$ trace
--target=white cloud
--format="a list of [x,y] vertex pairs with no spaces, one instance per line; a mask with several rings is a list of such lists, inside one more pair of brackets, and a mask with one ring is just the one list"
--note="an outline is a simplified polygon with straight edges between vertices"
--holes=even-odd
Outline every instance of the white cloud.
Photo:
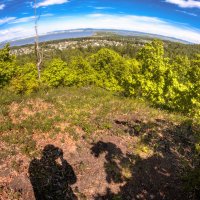
[[[9,24],[13,24],[22,23],[31,22],[32,20],[32,23],[35,19],[35,16],[30,16],[28,17],[16,18],[8,22]],[[40,16],[39,17],[39,18],[43,17],[47,17],[52,16],[54,15],[52,14],[48,13],[50,14],[44,14]]]
[[5,41],[15,39],[27,37],[34,35],[34,28],[32,27],[27,28],[15,27],[16,28],[12,28],[1,30],[0,33],[0,42],[3,41]]
[[28,17],[18,18],[13,20],[8,23],[10,24],[23,23],[29,22],[34,20],[36,18],[34,16],[30,16]]
[[0,25],[10,22],[16,19],[15,17],[4,17],[6,18],[1,18],[0,21]]
[[69,2],[69,0],[44,0],[41,2],[36,4],[35,6],[38,7],[44,7],[52,5],[61,4],[63,4]]
[[90,14],[86,16],[93,17],[103,17],[105,15],[100,13],[96,13],[94,14]]
[[82,28],[91,28],[114,29],[120,29],[125,30],[136,31],[153,34],[157,34],[169,37],[173,37],[195,43],[200,43],[200,30],[191,28],[183,24],[173,22],[169,22],[155,17],[140,16],[130,15],[109,15],[99,13],[95,14],[85,15],[80,18],[72,18],[68,16],[60,21],[56,20],[57,21],[47,24],[41,22],[39,28],[41,33],[45,33],[48,26],[48,31],[61,30],[75,29]]
[[[198,29],[191,28],[183,24],[172,22],[167,21],[154,17],[141,16],[131,15],[109,15],[99,13],[95,14],[86,15],[79,17],[67,16],[63,16],[59,18],[53,18],[49,21],[41,19],[38,26],[40,34],[44,34],[48,32],[62,30],[76,29],[83,28],[118,29],[125,30],[136,31],[153,34],[157,34],[169,37],[173,37],[195,43],[200,43],[200,30]],[[26,28],[20,31],[13,33],[13,29],[3,30],[0,31],[0,41],[9,40],[20,37],[23,38],[34,35],[34,26],[29,24]],[[22,28],[21,24],[18,28]]]
[[192,16],[197,17],[198,15],[194,13],[189,12],[181,10],[177,10],[175,11],[179,12]]
[[[36,16],[30,16],[28,17],[17,18],[15,17],[10,17],[0,18],[0,25],[8,23],[6,24],[12,24],[25,23],[29,22],[34,21],[35,17]],[[54,15],[50,13],[49,13],[41,15],[40,14],[39,19],[40,19],[44,17],[49,17]]]
[[116,9],[114,7],[110,7],[98,6],[89,6],[87,7],[92,8],[98,10],[109,10]]
[[178,6],[184,8],[200,8],[200,2],[195,0],[165,0],[165,2],[177,5]]
[[94,7],[95,9],[100,10],[113,9],[115,8],[109,7]]
[[5,8],[5,4],[0,4],[0,10],[3,10]]

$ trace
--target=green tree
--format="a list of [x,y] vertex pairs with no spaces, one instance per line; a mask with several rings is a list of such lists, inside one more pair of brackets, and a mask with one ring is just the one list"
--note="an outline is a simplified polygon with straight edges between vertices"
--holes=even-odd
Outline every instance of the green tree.
[[[68,68],[67,63],[66,63],[60,59],[54,59],[49,63],[48,64],[44,70],[42,74],[42,79],[43,83],[51,87],[58,87],[60,85],[64,85],[65,79],[66,76],[70,76],[68,75],[72,72],[68,72],[70,71]],[[69,77],[72,79],[73,79],[73,77]]]
[[8,43],[7,45],[5,45],[3,49],[0,49],[0,87],[2,87],[9,83],[9,82],[11,79],[14,73],[15,57],[10,54],[10,47]]
[[97,73],[97,85],[113,91],[123,91],[123,87],[122,87],[126,78],[125,74],[127,74],[126,61],[126,60],[119,55],[119,54],[112,50],[105,48],[103,48],[96,53],[89,57],[89,61],[93,69],[95,69]]
[[[87,60],[80,56],[76,57],[74,57],[71,61],[69,65],[72,70],[73,68],[73,72],[75,76],[75,82],[74,84],[78,86],[91,85],[96,83],[97,79],[97,74],[96,72],[91,66]],[[65,77],[65,82],[68,82],[68,77]]]
[[194,116],[200,123],[200,54],[198,54],[191,62],[191,67],[192,65],[190,72],[189,71],[190,77],[190,81],[192,84],[192,90],[191,88],[190,93],[192,104],[192,106],[190,111]]
[[22,66],[15,67],[15,74],[10,82],[10,89],[18,93],[24,93],[29,94],[39,89],[39,85],[37,69],[36,69],[34,64],[32,63],[28,63]]
[[127,96],[138,96],[137,91],[138,86],[139,88],[138,82],[139,76],[141,69],[140,63],[135,59],[126,59],[126,73],[122,74],[124,75],[124,80],[123,84],[124,92],[126,95]]
[[191,83],[189,79],[189,75],[190,65],[191,67],[190,61],[187,56],[176,56],[171,62],[167,70],[166,75],[165,100],[166,107],[172,110],[186,112],[190,109],[191,104],[191,100],[189,92],[190,92],[192,84]]
[[149,100],[155,104],[164,104],[164,98],[163,94],[165,85],[165,74],[167,67],[168,60],[164,58],[164,49],[163,44],[160,40],[155,40],[150,43],[148,43],[141,49],[140,50],[137,56],[137,58],[141,64],[141,69],[140,73],[137,77],[137,86],[138,84],[137,92],[140,96],[145,98]]

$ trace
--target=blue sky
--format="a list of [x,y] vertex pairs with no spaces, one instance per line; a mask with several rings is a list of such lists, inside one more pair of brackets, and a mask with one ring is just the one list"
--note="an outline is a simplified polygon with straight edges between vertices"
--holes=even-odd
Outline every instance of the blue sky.
[[26,0],[0,0],[0,42],[33,36],[34,34],[34,5],[37,9],[37,12],[40,16],[38,25],[40,34],[45,34],[52,31],[85,28],[106,28],[130,30],[158,34],[177,38],[196,43],[200,43],[200,0],[37,0],[36,5],[35,6],[34,1]]

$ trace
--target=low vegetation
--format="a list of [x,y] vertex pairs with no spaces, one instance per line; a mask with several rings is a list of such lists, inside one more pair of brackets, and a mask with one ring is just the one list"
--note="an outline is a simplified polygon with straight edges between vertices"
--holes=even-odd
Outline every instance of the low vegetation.
[[178,112],[186,113],[198,120],[200,113],[200,80],[200,56],[198,55],[191,60],[186,56],[177,55],[174,59],[170,59],[164,56],[164,48],[162,42],[156,40],[148,43],[138,51],[136,58],[123,57],[119,54],[112,50],[104,48],[95,53],[88,55],[84,57],[77,55],[72,56],[67,62],[59,58],[55,58],[45,62],[42,71],[41,80],[38,80],[37,73],[34,63],[26,63],[18,66],[17,61],[14,57],[9,55],[9,45],[1,50],[0,77],[1,88],[6,86],[11,90],[20,93],[30,93],[44,87],[73,86],[84,86],[93,85],[104,88],[111,91],[121,92],[123,95],[141,99],[147,100],[155,106]]
[[[62,148],[65,157],[72,165],[78,178],[77,183],[72,187],[74,192],[79,199],[99,199],[103,198],[116,199],[124,199],[124,195],[129,191],[127,199],[133,198],[139,195],[141,199],[148,199],[149,195],[155,198],[163,198],[167,196],[174,200],[176,194],[175,191],[179,192],[178,198],[181,199],[186,196],[196,198],[199,192],[198,172],[199,174],[198,142],[199,126],[193,123],[191,119],[183,115],[171,113],[152,108],[147,104],[142,101],[125,97],[121,97],[120,93],[111,92],[106,90],[94,87],[78,87],[64,88],[60,87],[56,89],[50,89],[34,93],[28,96],[24,96],[8,92],[1,92],[1,111],[0,115],[1,125],[0,133],[1,147],[0,161],[2,165],[0,176],[3,176],[0,182],[2,190],[1,195],[6,199],[27,198],[26,194],[31,192],[23,184],[24,180],[27,185],[29,184],[24,177],[29,167],[31,160],[41,157],[44,148],[49,144]],[[140,181],[144,182],[144,186],[141,186]],[[105,158],[100,155],[105,153]],[[101,184],[101,190],[99,190],[99,184]],[[147,194],[143,194],[145,188]],[[158,178],[160,182],[156,184]],[[20,184],[16,186],[18,180]],[[171,184],[167,188],[166,184]],[[48,195],[53,195],[50,191]],[[90,172],[90,178],[87,176]],[[111,191],[106,193],[107,189]],[[13,190],[9,190],[10,186]],[[141,176],[137,175],[138,172]]]
[[[34,167],[40,161],[40,165],[50,161],[43,157],[47,152],[57,150],[62,153],[61,160],[63,155],[73,165],[69,167],[74,169],[74,177],[71,183],[67,183],[71,199],[101,199],[198,199],[200,192],[200,158],[200,54],[189,57],[177,54],[173,59],[166,56],[163,43],[157,39],[140,48],[135,57],[124,56],[111,49],[103,48],[95,52],[88,52],[84,55],[74,49],[66,59],[55,55],[53,59],[44,59],[40,80],[32,57],[16,57],[10,54],[9,44],[0,50],[0,145],[0,163],[4,163],[0,169],[0,193],[4,199],[29,199],[31,194],[30,188],[16,185],[18,178],[29,184],[24,177],[28,173],[35,193]],[[54,194],[47,189],[47,194],[54,198]],[[62,176],[59,184],[62,185]]]

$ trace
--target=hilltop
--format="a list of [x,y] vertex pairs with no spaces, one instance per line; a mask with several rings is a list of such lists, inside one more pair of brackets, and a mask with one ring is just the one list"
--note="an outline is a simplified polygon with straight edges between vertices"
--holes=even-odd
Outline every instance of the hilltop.
[[[84,38],[44,43],[40,46],[44,54],[43,61],[40,67],[36,67],[36,59],[33,49],[30,53],[20,52],[20,48],[16,49],[10,49],[9,43],[0,51],[0,194],[3,200],[22,199],[44,199],[97,200],[108,199],[112,200],[151,199],[175,199],[179,200],[188,199],[194,200],[199,199],[200,189],[200,153],[200,61],[199,46],[153,40],[137,40],[133,37],[122,37],[114,35],[103,37],[97,36],[93,38]],[[34,46],[22,47],[28,49]]]
[[[194,150],[195,135],[199,131],[198,127],[192,124],[189,118],[176,114],[171,114],[167,112],[151,108],[145,103],[137,100],[122,98],[102,89],[85,87],[83,88],[61,88],[39,93],[26,97],[10,94],[1,94],[1,132],[0,159],[1,165],[0,172],[1,198],[6,199],[35,199],[29,176],[36,176],[33,182],[43,188],[47,180],[60,184],[57,195],[61,192],[63,181],[62,176],[54,177],[51,171],[56,170],[56,166],[49,166],[47,157],[40,168],[46,173],[45,166],[50,168],[45,177],[43,171],[39,171],[37,175],[35,173],[36,168],[35,159],[40,160],[44,154],[44,149],[48,150],[48,157],[54,154],[58,147],[63,151],[63,157],[73,171],[69,178],[68,193],[71,199],[133,199],[192,199],[193,192],[191,183],[193,175],[186,179],[186,175],[195,161]],[[54,193],[47,188],[43,193],[55,199]],[[59,158],[56,162],[61,164]],[[41,179],[41,183],[37,177]]]

